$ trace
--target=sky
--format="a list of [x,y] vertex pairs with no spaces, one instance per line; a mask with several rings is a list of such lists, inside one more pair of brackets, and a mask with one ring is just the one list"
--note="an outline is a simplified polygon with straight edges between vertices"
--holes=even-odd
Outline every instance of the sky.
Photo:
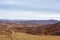
[[44,20],[51,19],[60,20],[60,0],[0,0],[0,19],[4,19],[17,20]]

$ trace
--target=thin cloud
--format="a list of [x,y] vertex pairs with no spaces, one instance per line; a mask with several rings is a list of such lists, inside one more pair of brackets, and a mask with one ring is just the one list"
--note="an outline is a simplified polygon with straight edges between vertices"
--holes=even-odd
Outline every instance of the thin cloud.
[[0,16],[0,18],[7,19],[19,19],[17,20],[21,19],[19,20],[24,19],[26,20],[27,18],[27,20],[32,19],[32,20],[37,19],[35,20],[44,19],[59,19],[60,15],[59,17],[60,14],[57,14],[57,12],[54,16],[54,14],[50,14],[49,12],[39,12],[27,11],[18,11],[14,10],[16,11],[10,10],[11,11],[6,10],[2,10],[0,13],[1,13]]
[[38,19],[36,20],[41,19],[60,19],[60,1],[58,0],[0,0],[0,18],[5,19],[28,19],[26,20],[31,19]]

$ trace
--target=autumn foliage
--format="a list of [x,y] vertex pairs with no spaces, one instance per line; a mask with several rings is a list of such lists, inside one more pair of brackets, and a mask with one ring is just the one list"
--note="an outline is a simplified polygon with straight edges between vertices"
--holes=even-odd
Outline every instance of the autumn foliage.
[[60,23],[52,24],[46,25],[34,24],[23,24],[11,23],[0,23],[0,34],[9,34],[10,33],[11,35],[12,31],[17,32],[21,32],[30,34],[37,35],[44,35],[42,34],[47,35],[54,35],[52,34],[58,35],[59,34],[60,36],[59,32],[60,34]]

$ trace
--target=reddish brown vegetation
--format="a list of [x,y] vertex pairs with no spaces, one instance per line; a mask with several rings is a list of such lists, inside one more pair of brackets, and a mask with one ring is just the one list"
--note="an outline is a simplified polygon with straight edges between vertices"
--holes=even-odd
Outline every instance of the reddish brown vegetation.
[[2,33],[8,34],[12,32],[11,30],[12,30],[16,32],[20,32],[32,34],[37,35],[44,35],[42,34],[47,35],[60,35],[60,21],[59,23],[46,25],[42,25],[42,26],[38,24],[33,25],[35,24],[22,24],[14,23],[16,24],[12,23],[0,23],[0,34],[4,34]]

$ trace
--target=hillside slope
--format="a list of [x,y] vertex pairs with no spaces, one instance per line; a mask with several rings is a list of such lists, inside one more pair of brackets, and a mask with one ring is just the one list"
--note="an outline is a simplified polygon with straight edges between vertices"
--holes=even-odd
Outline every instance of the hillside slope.
[[58,23],[46,25],[34,27],[33,26],[31,27],[27,26],[29,27],[14,27],[15,31],[17,32],[21,32],[30,34],[39,35],[45,35],[43,34],[49,35],[53,35],[60,36],[60,22],[58,22]]
[[16,40],[60,40],[60,36],[40,36],[34,35],[23,33],[14,33],[13,36],[14,38],[15,36]]
[[13,32],[11,38],[12,36],[12,39],[9,37],[4,36],[6,35],[1,36],[3,35],[0,35],[0,40],[56,40],[60,40],[60,36],[48,36],[50,35],[46,36],[40,36],[29,34],[16,32]]
[[0,35],[0,40],[12,40],[11,37],[7,37],[6,35]]

